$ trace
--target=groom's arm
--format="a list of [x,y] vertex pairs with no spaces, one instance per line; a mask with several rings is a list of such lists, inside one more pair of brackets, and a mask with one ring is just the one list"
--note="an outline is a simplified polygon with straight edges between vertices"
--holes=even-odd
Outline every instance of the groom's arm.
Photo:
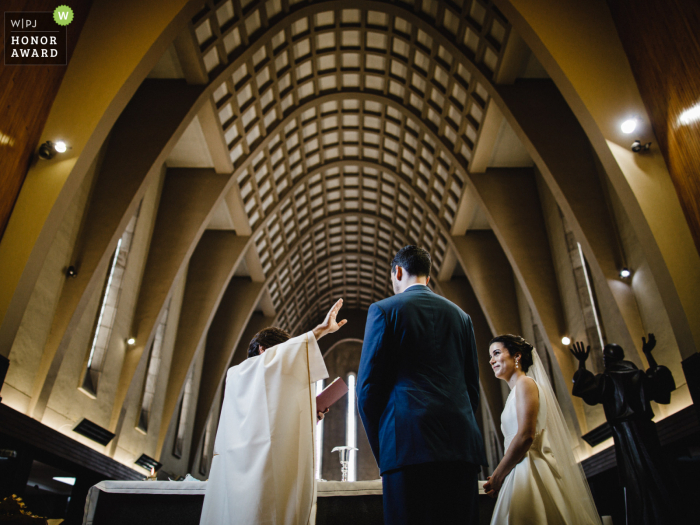
[[479,371],[477,347],[471,318],[467,314],[466,331],[467,331],[466,338],[468,347],[465,357],[465,382],[467,387],[467,391],[472,409],[475,415],[478,408],[480,395],[479,380]]
[[378,464],[380,459],[379,440],[379,434],[380,420],[388,401],[394,381],[393,377],[391,359],[391,338],[387,328],[387,321],[385,313],[378,305],[374,304],[369,308],[358,376],[357,392],[358,404],[358,410],[374,455]]

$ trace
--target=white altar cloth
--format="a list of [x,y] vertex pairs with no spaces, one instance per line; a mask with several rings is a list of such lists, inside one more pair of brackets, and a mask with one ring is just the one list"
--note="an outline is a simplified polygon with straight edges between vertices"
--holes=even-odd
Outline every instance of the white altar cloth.
[[[204,495],[208,482],[142,481],[103,481],[90,488],[86,501],[83,525],[92,525],[99,496],[101,492],[113,493],[136,494],[193,495]],[[318,483],[318,497],[375,495],[382,495],[382,489],[381,480],[350,482],[330,481]]]
[[[143,481],[103,481],[90,488],[86,501],[83,525],[92,525],[98,498],[101,492],[131,494],[197,495],[205,495],[207,482]],[[370,495],[382,495],[382,487],[381,480],[372,480],[351,482],[329,481],[319,481],[317,485],[317,497],[357,496]],[[485,494],[483,489],[484,481],[479,481],[479,495]]]

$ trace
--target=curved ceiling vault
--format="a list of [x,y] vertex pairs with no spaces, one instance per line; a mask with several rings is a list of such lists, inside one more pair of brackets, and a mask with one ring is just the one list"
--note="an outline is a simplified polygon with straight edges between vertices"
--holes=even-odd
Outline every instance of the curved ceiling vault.
[[343,295],[348,306],[365,308],[389,293],[388,264],[396,250],[408,243],[420,244],[431,251],[437,276],[451,241],[450,235],[489,96],[488,80],[497,70],[509,28],[506,21],[493,8],[476,1],[470,3],[430,2],[355,2],[350,10],[344,2],[291,3],[285,13],[280,2],[210,2],[191,22],[191,33],[198,43],[197,57],[211,80],[209,84],[256,247],[280,326],[302,330],[321,316],[333,297]]
[[[158,287],[141,291],[133,332],[138,339],[122,369],[112,420],[123,422],[122,407],[142,353],[154,336],[156,325],[205,230],[206,221],[212,221],[233,184],[239,200],[237,235],[250,235],[259,259],[259,277],[269,291],[278,324],[296,332],[317,321],[334,297],[345,296],[348,307],[365,307],[389,293],[388,264],[396,250],[410,242],[431,249],[436,277],[453,243],[451,235],[492,87],[490,81],[501,62],[510,26],[495,9],[476,0],[462,4],[426,0],[413,5],[405,2],[357,1],[350,10],[344,1],[303,2],[210,0],[180,33],[149,77],[171,79],[144,83],[122,115],[121,133],[132,142],[139,139],[130,129],[163,134],[159,145],[140,157],[142,166],[128,160],[129,185],[114,159],[126,159],[117,148],[110,154],[112,169],[99,172],[98,183],[112,206],[91,206],[91,222],[101,225],[99,239],[88,243],[93,259],[82,258],[80,286],[72,283],[61,292],[62,315],[42,357],[42,371],[35,380],[32,413],[39,417],[53,388],[51,371],[59,368],[69,342],[84,305],[94,293],[123,228],[167,158],[185,141],[184,149],[192,147],[188,126],[207,119],[206,164],[166,163],[166,167],[209,168],[182,172],[180,178],[202,177],[189,188],[179,184],[174,201],[207,191],[211,200],[199,202],[189,212],[194,220],[169,256],[163,275],[163,253],[150,253],[145,273],[158,276]],[[168,392],[181,392],[186,366],[169,380]],[[197,337],[204,338],[222,291],[207,314]],[[156,71],[169,60],[174,74],[161,75]],[[157,223],[154,235],[163,246],[173,241],[159,232]],[[170,221],[181,211],[171,204]],[[169,126],[160,125],[167,114]]]

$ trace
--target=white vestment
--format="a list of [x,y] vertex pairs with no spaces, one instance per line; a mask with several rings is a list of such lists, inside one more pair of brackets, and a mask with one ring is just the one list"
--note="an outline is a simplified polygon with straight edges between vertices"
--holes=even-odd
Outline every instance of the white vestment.
[[311,525],[315,524],[316,500],[314,441],[316,422],[316,401],[314,383],[329,376],[313,331],[266,350],[262,355],[251,358],[228,370],[221,414],[215,442],[214,455],[199,525]]

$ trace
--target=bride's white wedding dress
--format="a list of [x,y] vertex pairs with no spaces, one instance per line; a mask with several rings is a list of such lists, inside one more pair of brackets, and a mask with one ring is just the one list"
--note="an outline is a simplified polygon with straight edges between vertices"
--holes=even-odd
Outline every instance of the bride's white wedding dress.
[[[499,492],[492,519],[491,525],[589,525],[601,523],[580,465],[576,463],[569,441],[568,432],[559,407],[554,396],[538,356],[533,350],[534,364],[526,374],[537,384],[540,400],[534,440],[525,456],[506,477]],[[518,430],[516,407],[516,385],[511,391],[501,416],[501,427],[504,437],[504,450],[508,449]]]

